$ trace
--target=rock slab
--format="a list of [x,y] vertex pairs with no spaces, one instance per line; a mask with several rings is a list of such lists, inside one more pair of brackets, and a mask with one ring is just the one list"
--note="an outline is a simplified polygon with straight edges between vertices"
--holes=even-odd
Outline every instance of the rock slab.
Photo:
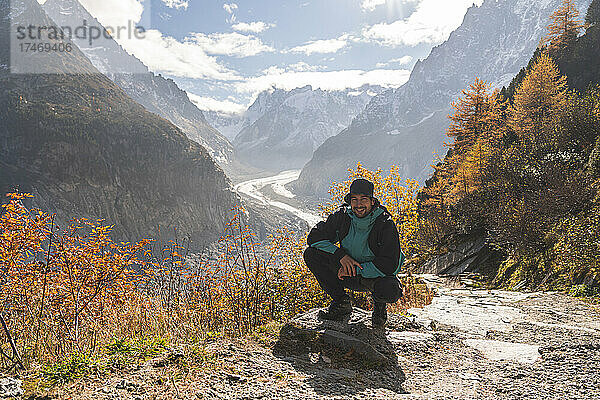
[[[372,313],[355,307],[350,317],[340,322],[320,319],[318,315],[321,309],[313,309],[297,316],[291,321],[282,327],[279,340],[275,347],[275,352],[283,356],[320,353],[322,359],[326,359],[335,365],[353,369],[399,370],[397,357],[393,345],[388,338],[385,330],[373,328],[370,321]],[[391,314],[388,323],[388,327],[395,330],[404,330],[409,327],[414,327],[414,323],[407,318],[399,315]]]

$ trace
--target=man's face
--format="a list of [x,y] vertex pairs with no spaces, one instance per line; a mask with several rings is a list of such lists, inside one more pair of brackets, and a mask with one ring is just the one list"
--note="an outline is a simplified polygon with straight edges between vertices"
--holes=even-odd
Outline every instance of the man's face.
[[351,208],[353,212],[357,217],[362,218],[370,213],[375,203],[374,199],[366,195],[360,194],[351,194],[350,201]]

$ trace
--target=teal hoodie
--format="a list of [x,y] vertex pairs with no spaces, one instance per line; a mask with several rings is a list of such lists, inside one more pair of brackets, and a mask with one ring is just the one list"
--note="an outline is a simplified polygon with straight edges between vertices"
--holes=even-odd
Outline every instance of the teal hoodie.
[[362,268],[357,268],[357,273],[366,278],[373,278],[386,276],[376,268],[372,261],[375,257],[368,244],[368,237],[377,217],[383,213],[383,209],[378,207],[365,217],[361,218],[357,217],[353,212],[349,206],[346,211],[351,218],[351,224],[348,234],[342,240],[340,244],[342,248],[346,251],[348,255],[361,264]]
[[[374,278],[386,276],[378,269],[373,262],[375,256],[371,250],[368,243],[368,238],[377,217],[384,212],[383,208],[379,207],[374,208],[372,212],[366,216],[362,218],[357,217],[353,212],[350,206],[344,206],[344,212],[350,217],[351,221],[348,233],[340,242],[340,246],[348,255],[361,264],[361,268],[357,268],[357,273],[365,278]],[[332,254],[339,248],[329,240],[322,240],[311,244],[314,247]],[[404,261],[404,254],[400,250],[400,257],[398,267],[394,273],[398,273]]]

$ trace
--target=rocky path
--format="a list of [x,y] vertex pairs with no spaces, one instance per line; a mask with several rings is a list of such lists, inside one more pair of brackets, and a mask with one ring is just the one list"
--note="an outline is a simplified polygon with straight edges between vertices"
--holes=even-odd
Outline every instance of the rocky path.
[[[107,378],[73,384],[61,394],[62,398],[95,399],[435,399],[600,399],[600,312],[598,308],[559,293],[519,293],[499,291],[452,289],[440,286],[432,304],[422,309],[411,309],[408,316],[393,315],[385,332],[370,328],[369,313],[356,308],[351,319],[342,324],[318,321],[315,311],[302,315],[282,328],[279,340],[272,345],[263,345],[251,340],[216,340],[204,347],[201,353],[177,352],[149,362],[135,370],[116,373]],[[200,361],[203,368],[194,368]]]

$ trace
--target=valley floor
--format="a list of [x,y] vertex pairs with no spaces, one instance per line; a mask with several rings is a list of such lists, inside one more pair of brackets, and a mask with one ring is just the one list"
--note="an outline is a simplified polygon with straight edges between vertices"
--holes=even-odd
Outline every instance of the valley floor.
[[215,339],[205,343],[202,349],[175,349],[141,365],[116,371],[106,376],[88,377],[54,391],[50,398],[65,399],[376,399],[600,399],[600,311],[598,307],[560,293],[522,293],[498,291],[456,289],[442,286],[436,277],[429,277],[431,284],[438,286],[438,294],[430,305],[422,309],[411,309],[409,318],[420,328],[404,331],[395,328],[386,330],[386,339],[392,343],[401,369],[407,380],[403,382],[393,372],[364,369],[354,370],[335,365],[329,358],[314,354],[283,357],[274,355],[272,347],[278,337],[280,325],[269,326],[256,335],[243,339]]

